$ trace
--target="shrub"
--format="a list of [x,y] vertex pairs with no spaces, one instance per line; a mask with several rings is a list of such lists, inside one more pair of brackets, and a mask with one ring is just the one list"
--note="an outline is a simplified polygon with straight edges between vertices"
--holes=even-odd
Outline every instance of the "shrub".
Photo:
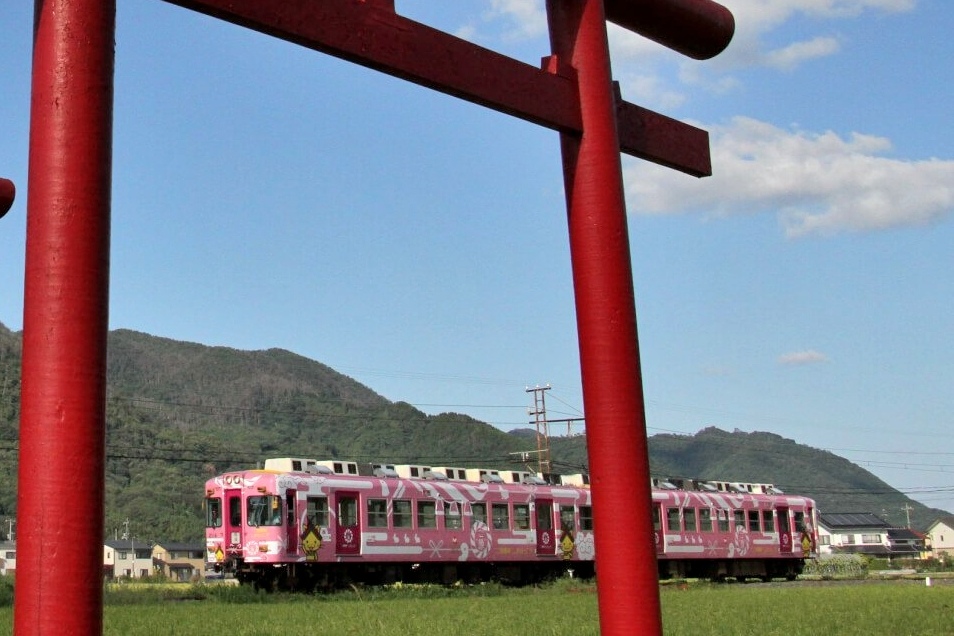
[[14,596],[14,577],[10,574],[0,577],[0,607],[12,607]]

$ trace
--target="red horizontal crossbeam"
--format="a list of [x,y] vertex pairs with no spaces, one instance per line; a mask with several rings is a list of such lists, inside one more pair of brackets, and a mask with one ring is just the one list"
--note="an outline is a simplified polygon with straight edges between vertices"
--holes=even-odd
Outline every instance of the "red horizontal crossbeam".
[[695,59],[709,59],[719,54],[727,47],[733,36],[735,25],[733,16],[727,8],[711,0],[604,0],[606,19],[611,22]]
[[[582,135],[578,88],[573,77],[548,69],[537,68],[396,14],[391,0],[165,0],[170,3],[395,76],[564,133]],[[619,99],[620,151],[700,177],[711,174],[707,133]]]

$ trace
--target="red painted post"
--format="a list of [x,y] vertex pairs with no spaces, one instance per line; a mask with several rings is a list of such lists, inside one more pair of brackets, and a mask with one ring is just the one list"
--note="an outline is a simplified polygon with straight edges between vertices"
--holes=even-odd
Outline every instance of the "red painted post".
[[35,11],[28,193],[18,500],[18,564],[13,626],[16,634],[102,634],[102,588],[105,440],[106,341],[108,326],[108,291],[115,0],[36,0]]
[[584,133],[578,137],[567,134],[561,136],[580,354],[594,518],[597,577],[601,632],[606,635],[661,634],[662,629],[651,511],[650,478],[629,244],[603,0],[547,0],[552,48],[559,67],[577,75]]

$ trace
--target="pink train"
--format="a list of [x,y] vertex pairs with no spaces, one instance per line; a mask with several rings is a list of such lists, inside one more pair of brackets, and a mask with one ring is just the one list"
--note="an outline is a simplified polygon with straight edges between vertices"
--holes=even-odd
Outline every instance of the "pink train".
[[[206,540],[208,564],[217,571],[263,588],[304,589],[338,586],[354,582],[387,583],[398,581],[469,582],[494,579],[525,584],[569,571],[585,578],[595,573],[592,498],[584,475],[564,476],[559,484],[529,472],[404,465],[370,465],[365,469],[354,462],[283,458],[266,460],[264,469],[229,472],[206,481]],[[661,577],[746,578],[796,577],[805,559],[814,556],[817,542],[814,503],[808,498],[781,494],[768,485],[697,482],[678,484],[659,482],[652,489],[657,561]]]

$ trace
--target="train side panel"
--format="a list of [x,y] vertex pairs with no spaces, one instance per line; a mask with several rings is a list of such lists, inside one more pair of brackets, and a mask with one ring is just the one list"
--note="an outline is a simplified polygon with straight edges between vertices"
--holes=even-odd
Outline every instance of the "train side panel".
[[[487,565],[549,563],[556,567],[572,561],[593,562],[592,513],[589,490],[546,486],[332,476],[248,471],[220,476],[209,481],[206,490],[209,521],[207,531],[208,562],[252,579],[274,566],[299,565],[298,569],[334,566],[354,572],[360,568],[405,564],[417,568],[429,564]],[[526,574],[513,569],[511,574],[522,578]],[[456,574],[452,570],[442,573],[442,578]],[[401,576],[398,569],[388,576]]]
[[653,510],[656,550],[661,576],[697,576],[716,579],[728,576],[769,578],[778,577],[792,578],[800,572],[805,559],[817,556],[817,537],[814,502],[808,498],[780,495],[670,490],[654,490],[653,495]]
[[[584,575],[594,572],[595,551],[590,490],[586,487],[464,481],[256,470],[223,474],[206,482],[208,562],[215,568],[234,573],[241,580],[267,585],[310,586],[344,581],[439,580],[502,578],[522,581],[573,569]],[[806,559],[815,556],[817,541],[814,504],[810,499],[786,495],[653,489],[656,554],[661,577],[795,577]]]

